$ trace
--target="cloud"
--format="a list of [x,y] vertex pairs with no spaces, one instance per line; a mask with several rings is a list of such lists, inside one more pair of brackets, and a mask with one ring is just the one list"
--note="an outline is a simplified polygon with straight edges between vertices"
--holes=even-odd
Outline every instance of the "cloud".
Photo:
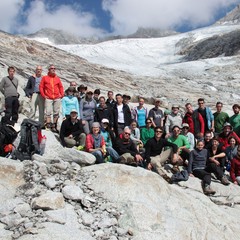
[[[1,1],[0,6],[0,29],[7,32],[14,33],[22,33],[26,34],[35,32],[43,28],[52,28],[64,30],[85,37],[98,36],[102,36],[105,31],[95,26],[99,25],[98,24],[96,16],[88,12],[84,12],[81,8],[81,5],[77,3],[69,5],[60,5],[57,1],[37,0],[8,0],[6,1]],[[26,10],[26,6],[28,7]]]
[[129,34],[135,32],[138,27],[149,27],[165,29],[172,29],[180,26],[184,24],[193,27],[202,26],[206,24],[212,23],[212,22],[219,11],[225,9],[233,4],[240,3],[240,0],[202,0],[198,1],[190,0],[142,0],[103,0],[102,6],[105,11],[108,11],[111,16],[111,27],[115,34]]
[[0,29],[7,32],[12,32],[13,28],[14,29],[16,21],[16,19],[20,10],[23,6],[24,5],[24,1],[22,0],[8,0],[6,1],[1,1],[0,6]]

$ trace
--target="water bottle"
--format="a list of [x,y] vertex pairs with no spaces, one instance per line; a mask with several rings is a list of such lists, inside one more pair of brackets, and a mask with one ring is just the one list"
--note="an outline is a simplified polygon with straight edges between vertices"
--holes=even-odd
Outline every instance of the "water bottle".
[[41,140],[40,145],[40,154],[43,155],[45,151],[46,141],[47,139],[45,135],[44,135]]

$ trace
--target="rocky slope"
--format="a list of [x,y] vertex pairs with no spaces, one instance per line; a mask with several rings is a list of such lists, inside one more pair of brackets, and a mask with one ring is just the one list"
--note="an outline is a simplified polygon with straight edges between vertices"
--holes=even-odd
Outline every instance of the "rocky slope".
[[239,5],[236,7],[231,11],[224,17],[219,20],[214,24],[218,25],[224,25],[235,24],[239,24],[240,22],[240,5]]

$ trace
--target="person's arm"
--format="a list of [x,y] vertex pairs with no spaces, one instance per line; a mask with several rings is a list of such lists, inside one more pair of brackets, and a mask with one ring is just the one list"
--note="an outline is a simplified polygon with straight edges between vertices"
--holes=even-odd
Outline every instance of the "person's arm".
[[66,125],[66,121],[63,121],[60,128],[60,134],[59,132],[61,142],[64,148],[65,146],[66,148],[66,143],[64,139],[65,135]]
[[189,156],[188,167],[188,172],[191,177],[192,174],[192,165],[194,157],[194,151],[191,151]]
[[5,79],[3,78],[0,83],[0,90],[3,95],[4,93],[4,91]]
[[27,84],[24,90],[27,97],[30,98],[31,98],[32,94],[31,92],[32,88],[32,76],[30,77],[29,78],[27,82]]
[[230,174],[232,180],[234,184],[238,184],[237,183],[235,172],[236,165],[235,164],[235,159],[233,159],[231,163],[231,167]]
[[59,77],[59,86],[60,98],[63,98],[64,96],[64,89],[61,81]]
[[47,98],[44,91],[44,87],[45,77],[42,77],[39,87],[39,89],[40,93],[43,98]]
[[[65,96],[62,100],[62,116],[64,120],[66,117],[65,118],[66,114],[66,99]],[[71,110],[70,109],[70,111],[71,111]]]
[[198,112],[198,116],[200,124],[200,136],[198,137],[203,137],[204,135],[205,127],[205,123],[203,118],[201,114],[199,113]]

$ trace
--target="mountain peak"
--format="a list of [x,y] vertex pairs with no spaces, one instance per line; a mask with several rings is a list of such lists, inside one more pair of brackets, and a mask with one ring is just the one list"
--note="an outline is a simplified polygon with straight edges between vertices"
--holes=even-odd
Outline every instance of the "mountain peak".
[[228,13],[227,14],[227,15],[216,22],[215,25],[231,25],[240,24],[240,5],[239,5],[233,9],[233,10]]

